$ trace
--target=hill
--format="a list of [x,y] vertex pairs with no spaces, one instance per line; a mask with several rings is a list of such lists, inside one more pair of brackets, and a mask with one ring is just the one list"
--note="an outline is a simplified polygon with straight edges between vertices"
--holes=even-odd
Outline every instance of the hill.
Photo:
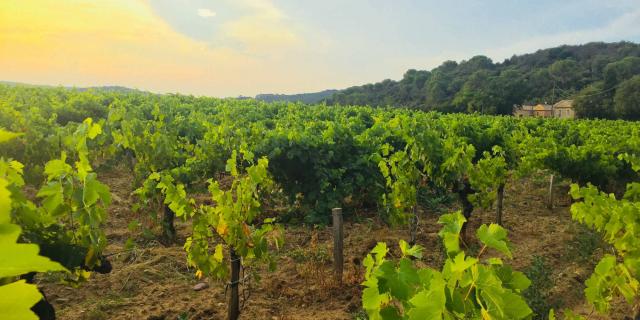
[[292,102],[301,102],[310,104],[317,103],[330,97],[339,90],[325,90],[319,92],[288,95],[282,94],[260,94],[256,95],[255,99],[267,102],[283,101]]
[[640,78],[631,78],[640,75],[640,45],[628,42],[608,43],[599,42],[573,46],[566,45],[522,55],[516,55],[502,62],[496,63],[486,56],[476,56],[460,62],[448,61],[429,71],[412,69],[407,71],[401,80],[397,81],[387,79],[381,82],[352,87],[338,92],[328,99],[328,104],[386,106],[390,105],[448,112],[478,112],[492,114],[512,114],[513,106],[525,103],[553,102],[569,98],[576,99],[576,113],[583,117],[640,119],[640,101],[623,101],[636,98],[616,93],[618,87],[625,87],[628,93],[640,88]]
[[[122,86],[102,86],[84,87],[80,87],[60,86],[68,89],[72,89],[80,91],[86,91],[93,90],[97,91],[114,92],[119,92],[123,93],[130,92],[142,92],[139,90],[126,87]],[[37,85],[18,82],[8,81],[0,81],[0,85],[4,85],[12,87],[17,86],[37,88],[54,88],[57,86],[47,85]]]
[[0,85],[4,85],[12,87],[18,86],[27,87],[50,88],[54,87],[53,86],[45,85],[36,85],[18,82],[8,81],[0,81]]
[[76,89],[80,91],[96,90],[100,91],[113,92],[119,92],[123,93],[130,92],[138,92],[141,90],[135,89],[134,89],[122,86],[97,86],[95,87],[75,88]]

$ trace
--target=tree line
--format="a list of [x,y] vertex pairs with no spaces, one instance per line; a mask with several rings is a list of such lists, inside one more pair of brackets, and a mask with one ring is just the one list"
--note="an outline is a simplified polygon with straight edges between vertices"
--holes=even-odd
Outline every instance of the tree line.
[[430,71],[412,69],[407,71],[399,81],[390,80],[353,87],[337,92],[326,101],[331,105],[361,105],[405,107],[451,113],[457,113],[512,114],[515,105],[543,103],[552,104],[563,99],[573,99],[577,116],[583,118],[623,119],[635,120],[640,118],[640,45],[629,42],[607,43],[595,42],[582,45],[571,46],[567,45],[541,50],[531,54],[515,55],[502,62],[494,62],[488,57],[479,55],[460,62],[446,61]]

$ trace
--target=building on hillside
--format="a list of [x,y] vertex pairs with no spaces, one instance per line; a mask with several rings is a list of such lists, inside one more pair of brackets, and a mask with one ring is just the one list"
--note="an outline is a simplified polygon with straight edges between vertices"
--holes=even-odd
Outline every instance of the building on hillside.
[[518,117],[553,117],[553,106],[545,104],[539,104],[534,106],[532,105],[525,105],[518,107],[514,110],[514,115]]
[[529,105],[523,105],[521,106],[515,106],[513,114],[517,117],[529,117],[533,116],[533,107],[535,106]]
[[516,106],[513,113],[517,117],[539,117],[548,118],[555,117],[553,118],[572,119],[575,117],[575,112],[572,106],[573,100],[562,100],[553,105],[545,104]]
[[575,111],[573,108],[573,100],[562,100],[553,105],[553,107],[554,117],[558,118],[567,119],[571,119],[575,118]]
[[539,104],[535,106],[534,107],[534,116],[539,117],[545,117],[543,118],[553,117],[553,107],[552,105],[544,104]]

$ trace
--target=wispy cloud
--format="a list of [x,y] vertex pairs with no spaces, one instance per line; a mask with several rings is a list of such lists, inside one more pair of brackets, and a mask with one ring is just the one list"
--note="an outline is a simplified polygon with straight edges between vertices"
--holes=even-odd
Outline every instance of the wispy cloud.
[[270,0],[239,0],[236,2],[257,14],[263,17],[275,20],[281,20],[287,18],[286,14],[280,9]]
[[244,52],[250,54],[264,55],[277,52],[288,49],[294,46],[302,44],[301,38],[296,30],[295,26],[285,13],[270,0],[239,0],[234,3],[241,8],[242,14],[224,24],[220,31],[223,37],[234,43],[239,43]]
[[205,8],[199,8],[197,11],[198,16],[205,18],[209,18],[214,17],[218,14],[217,13],[209,9]]
[[[321,89],[324,85],[317,87],[318,78],[308,77],[308,65],[303,64],[304,59],[288,59],[285,66],[281,63],[274,63],[271,59],[249,54],[224,46],[215,47],[206,42],[193,39],[173,29],[150,9],[145,1],[119,0],[87,3],[83,0],[41,0],[36,3],[26,1],[0,2],[0,67],[2,80],[59,85],[86,86],[116,84],[161,92],[176,92],[222,96],[277,91],[287,88],[289,92],[303,92],[310,88]],[[244,35],[239,28],[237,35],[248,41],[253,40],[248,29]],[[273,76],[283,72],[283,68],[288,68],[284,77]],[[263,17],[260,23],[276,22]],[[272,12],[268,16],[275,17]]]

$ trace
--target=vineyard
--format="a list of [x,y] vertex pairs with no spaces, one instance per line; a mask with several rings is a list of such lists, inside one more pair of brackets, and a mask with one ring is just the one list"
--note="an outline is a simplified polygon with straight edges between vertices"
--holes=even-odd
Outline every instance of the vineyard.
[[0,87],[0,281],[0,319],[355,319],[635,319],[639,313],[640,242],[640,123],[618,120],[566,120],[426,112],[409,109],[314,105],[129,92],[85,91],[58,88]]

